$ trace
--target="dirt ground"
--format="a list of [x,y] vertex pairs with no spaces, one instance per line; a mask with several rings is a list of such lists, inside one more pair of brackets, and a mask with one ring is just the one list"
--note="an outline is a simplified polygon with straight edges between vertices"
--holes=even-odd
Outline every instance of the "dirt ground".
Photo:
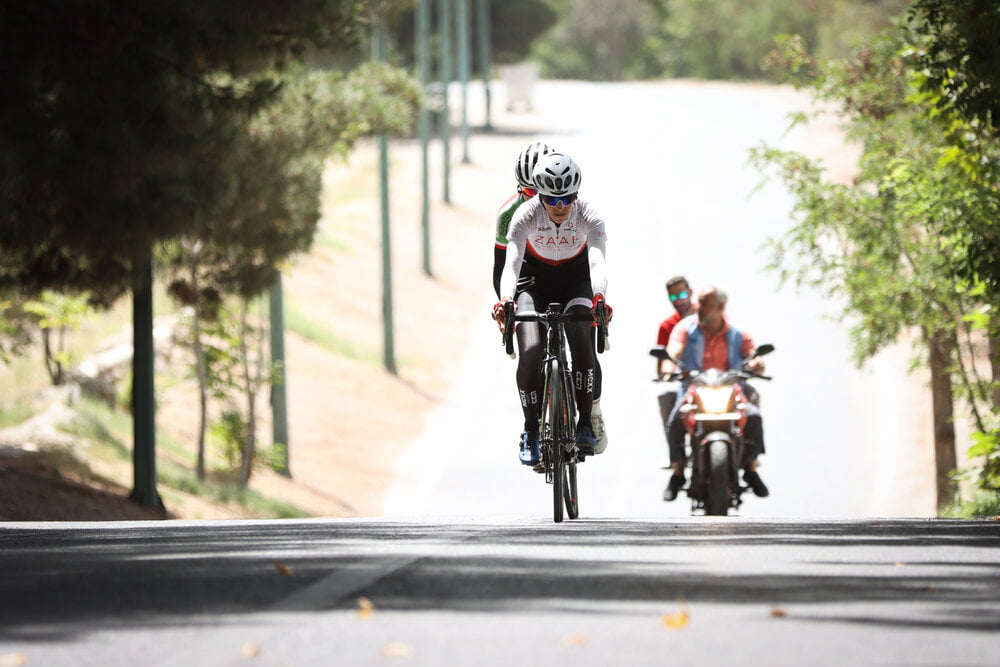
[[[499,132],[470,132],[468,163],[463,162],[463,138],[457,130],[452,137],[449,204],[443,203],[443,149],[438,141],[430,149],[430,276],[424,272],[421,224],[421,152],[416,141],[393,141],[390,148],[393,347],[397,373],[388,372],[383,365],[382,259],[376,149],[372,142],[359,146],[347,164],[335,163],[327,171],[320,229],[311,253],[297,258],[284,272],[287,390],[291,479],[269,472],[256,473],[250,486],[264,495],[285,500],[313,515],[328,517],[378,516],[383,496],[394,480],[396,461],[412,440],[419,436],[428,413],[444,400],[463,363],[464,340],[473,318],[486,317],[494,299],[491,288],[493,213],[513,190],[512,163],[517,153],[548,126],[538,112],[510,114],[494,102],[493,121]],[[17,457],[8,454],[0,460],[0,520],[96,520],[158,518],[164,515],[128,502],[131,468],[93,462],[92,471],[99,479],[60,470],[36,455]],[[194,449],[197,405],[190,381],[158,389],[157,428],[168,430]],[[244,508],[208,502],[161,488],[168,515],[175,518],[247,518]],[[474,115],[475,101],[470,100],[470,124],[482,125],[482,114]],[[270,424],[260,425],[262,439],[270,441]],[[321,332],[306,337],[292,329]]]

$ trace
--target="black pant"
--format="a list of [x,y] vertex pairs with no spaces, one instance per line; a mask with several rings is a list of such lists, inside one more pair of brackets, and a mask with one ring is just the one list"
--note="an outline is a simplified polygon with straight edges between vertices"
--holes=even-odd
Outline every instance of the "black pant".
[[[519,357],[516,378],[524,419],[524,430],[537,431],[539,421],[542,386],[541,367],[545,352],[545,326],[536,322],[518,322],[515,331],[518,345]],[[590,424],[593,401],[600,397],[601,375],[595,352],[594,327],[588,322],[569,321],[564,324],[570,354],[575,397],[579,416],[578,427]],[[581,295],[573,294],[542,301],[539,297],[547,298],[552,295],[540,295],[532,291],[520,293],[517,299],[518,312],[544,312],[549,302],[564,302]],[[569,312],[589,312],[589,308],[575,305]]]

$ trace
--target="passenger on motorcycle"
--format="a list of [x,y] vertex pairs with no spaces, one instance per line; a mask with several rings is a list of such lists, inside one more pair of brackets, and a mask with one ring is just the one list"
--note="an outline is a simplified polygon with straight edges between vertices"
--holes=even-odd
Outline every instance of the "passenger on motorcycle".
[[[588,309],[594,312],[599,302],[604,302],[607,285],[605,222],[592,205],[578,196],[581,179],[580,169],[569,155],[550,153],[539,158],[533,172],[533,184],[538,194],[517,207],[508,229],[506,255],[500,281],[499,300],[492,314],[502,331],[506,325],[503,303],[513,300],[519,312],[543,312],[549,303],[560,302],[569,311]],[[593,403],[600,396],[601,386],[593,339],[593,327],[585,322],[566,323],[566,333],[573,365],[572,369],[579,420],[576,426],[576,441],[582,453],[601,453],[607,442],[594,431],[604,430]],[[542,388],[540,370],[544,352],[544,332],[540,323],[522,321],[516,328],[519,357],[516,378],[524,419],[524,431],[521,436],[519,459],[525,465],[535,466],[539,460],[539,415]]]
[[[740,368],[743,359],[756,348],[751,337],[730,324],[724,313],[727,300],[727,293],[716,287],[708,286],[701,289],[698,294],[699,312],[683,319],[673,328],[666,349],[671,358],[679,361],[684,370],[704,370],[712,368],[724,371]],[[767,497],[769,491],[757,471],[758,464],[757,457],[764,452],[762,417],[757,405],[747,403],[747,421],[744,429],[745,451],[741,466],[744,470],[744,480],[758,497]],[[662,499],[673,501],[685,482],[684,467],[686,458],[684,445],[685,427],[677,403],[671,412],[667,436],[669,445],[672,473]],[[757,373],[763,373],[764,363],[758,358],[750,362],[748,370]],[[676,367],[668,360],[660,368],[669,375]]]
[[[693,293],[687,280],[684,276],[676,275],[667,280],[666,289],[669,301],[674,309],[674,313],[659,325],[656,345],[666,347],[673,329],[682,318],[692,314],[697,311],[697,305],[693,298]],[[658,396],[658,401],[665,436],[669,444],[668,432],[671,414],[678,395],[676,386],[671,386],[663,393]],[[660,380],[664,380],[670,375],[665,370],[666,360],[657,360],[657,376]],[[664,493],[664,498],[669,494],[669,484]]]

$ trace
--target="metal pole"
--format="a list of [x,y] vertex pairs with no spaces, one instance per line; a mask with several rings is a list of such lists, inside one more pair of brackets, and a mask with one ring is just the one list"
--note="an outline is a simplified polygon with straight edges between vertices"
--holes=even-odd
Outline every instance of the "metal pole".
[[470,163],[469,152],[469,132],[467,108],[468,104],[468,85],[470,73],[470,48],[468,0],[457,0],[458,48],[458,68],[461,85],[461,126],[462,148],[462,162],[466,164]]
[[439,15],[440,59],[439,72],[442,83],[442,109],[439,116],[439,127],[443,144],[443,199],[446,204],[451,204],[450,193],[450,141],[451,127],[448,88],[452,77],[451,70],[451,52],[452,48],[451,39],[451,6],[452,0],[439,0]]
[[282,452],[282,459],[278,473],[290,478],[289,435],[287,413],[287,376],[285,364],[282,274],[276,268],[274,272],[275,279],[269,293],[270,343],[272,365],[275,370],[275,377],[271,384],[272,430],[272,444]]
[[[389,199],[389,178],[388,139],[383,133],[377,136],[379,159],[379,173],[382,247],[382,277],[383,297],[382,301],[383,323],[384,365],[387,371],[393,374],[397,373],[394,355],[392,279]],[[383,14],[379,13],[374,17],[374,31],[372,45],[374,59],[381,61],[386,60],[386,40]]]
[[[430,112],[425,103],[421,108],[419,116],[419,132],[421,148],[422,199],[421,212],[422,248],[423,272],[431,277],[430,221],[429,158]],[[427,91],[430,73],[430,52],[429,43],[430,21],[430,7],[432,0],[418,0],[416,11],[416,35],[418,74],[424,91]]]
[[152,277],[152,252],[149,248],[139,260],[138,271],[133,289],[133,375],[132,398],[133,420],[133,463],[134,485],[129,499],[142,505],[163,509],[163,504],[157,490],[156,454],[155,400]]
[[490,13],[489,9],[490,5],[489,0],[477,0],[477,26],[480,64],[485,96],[485,124],[484,128],[488,131],[493,129],[491,118],[491,94],[490,85],[492,64],[491,33]]

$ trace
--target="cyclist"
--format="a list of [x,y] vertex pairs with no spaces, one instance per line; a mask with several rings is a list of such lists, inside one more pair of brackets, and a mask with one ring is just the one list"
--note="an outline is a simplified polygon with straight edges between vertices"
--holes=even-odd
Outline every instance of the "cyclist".
[[[685,370],[702,370],[714,368],[724,371],[741,368],[742,360],[756,347],[751,337],[730,324],[724,313],[728,295],[718,287],[706,286],[698,292],[699,311],[681,320],[671,333],[667,348],[671,358],[679,360]],[[770,493],[757,471],[759,454],[764,453],[762,418],[759,408],[748,400],[747,407],[747,420],[744,431],[746,445],[741,466],[744,470],[743,477],[756,496],[765,497]],[[683,416],[676,404],[671,414],[668,435],[672,472],[662,499],[668,501],[674,500],[685,481],[684,472],[685,453]],[[752,372],[762,373],[764,369],[763,359],[757,358],[748,365]],[[674,365],[667,360],[664,370],[668,372],[674,371]]]
[[[656,345],[666,347],[673,329],[681,319],[696,312],[697,306],[693,298],[693,293],[686,278],[681,275],[675,275],[667,280],[666,285],[667,296],[675,311],[666,319],[660,323],[658,331]],[[669,444],[669,434],[670,416],[677,398],[677,388],[673,387],[658,396],[658,400],[665,437]],[[657,360],[657,375],[662,381],[670,375],[666,371],[666,360]],[[669,500],[668,496],[676,494],[670,491],[669,482],[664,491],[664,499]]]
[[509,226],[515,212],[523,203],[536,195],[532,180],[532,172],[540,157],[556,151],[543,142],[537,141],[525,148],[517,157],[514,171],[517,184],[517,192],[506,200],[498,212],[496,222],[493,276],[493,286],[498,299],[500,298],[500,279],[506,256],[507,237]]
[[[605,222],[590,203],[578,197],[582,173],[570,156],[559,153],[550,153],[540,157],[533,171],[531,180],[538,194],[517,208],[508,230],[506,256],[500,282],[499,297],[493,315],[502,331],[506,326],[503,303],[514,300],[516,309],[525,312],[544,312],[549,302],[563,303],[567,311],[592,310],[596,319],[597,303],[604,302],[607,285]],[[519,360],[516,377],[524,419],[524,431],[521,436],[519,459],[525,466],[539,463],[539,439],[538,428],[542,389],[540,369],[544,352],[544,334],[541,323],[521,322],[516,327]],[[566,325],[567,339],[573,361],[572,372],[579,415],[576,438],[581,453],[602,453],[592,420],[594,399],[600,396],[600,382],[594,346],[592,325],[586,322],[571,322]],[[524,288],[518,292],[519,278]]]

